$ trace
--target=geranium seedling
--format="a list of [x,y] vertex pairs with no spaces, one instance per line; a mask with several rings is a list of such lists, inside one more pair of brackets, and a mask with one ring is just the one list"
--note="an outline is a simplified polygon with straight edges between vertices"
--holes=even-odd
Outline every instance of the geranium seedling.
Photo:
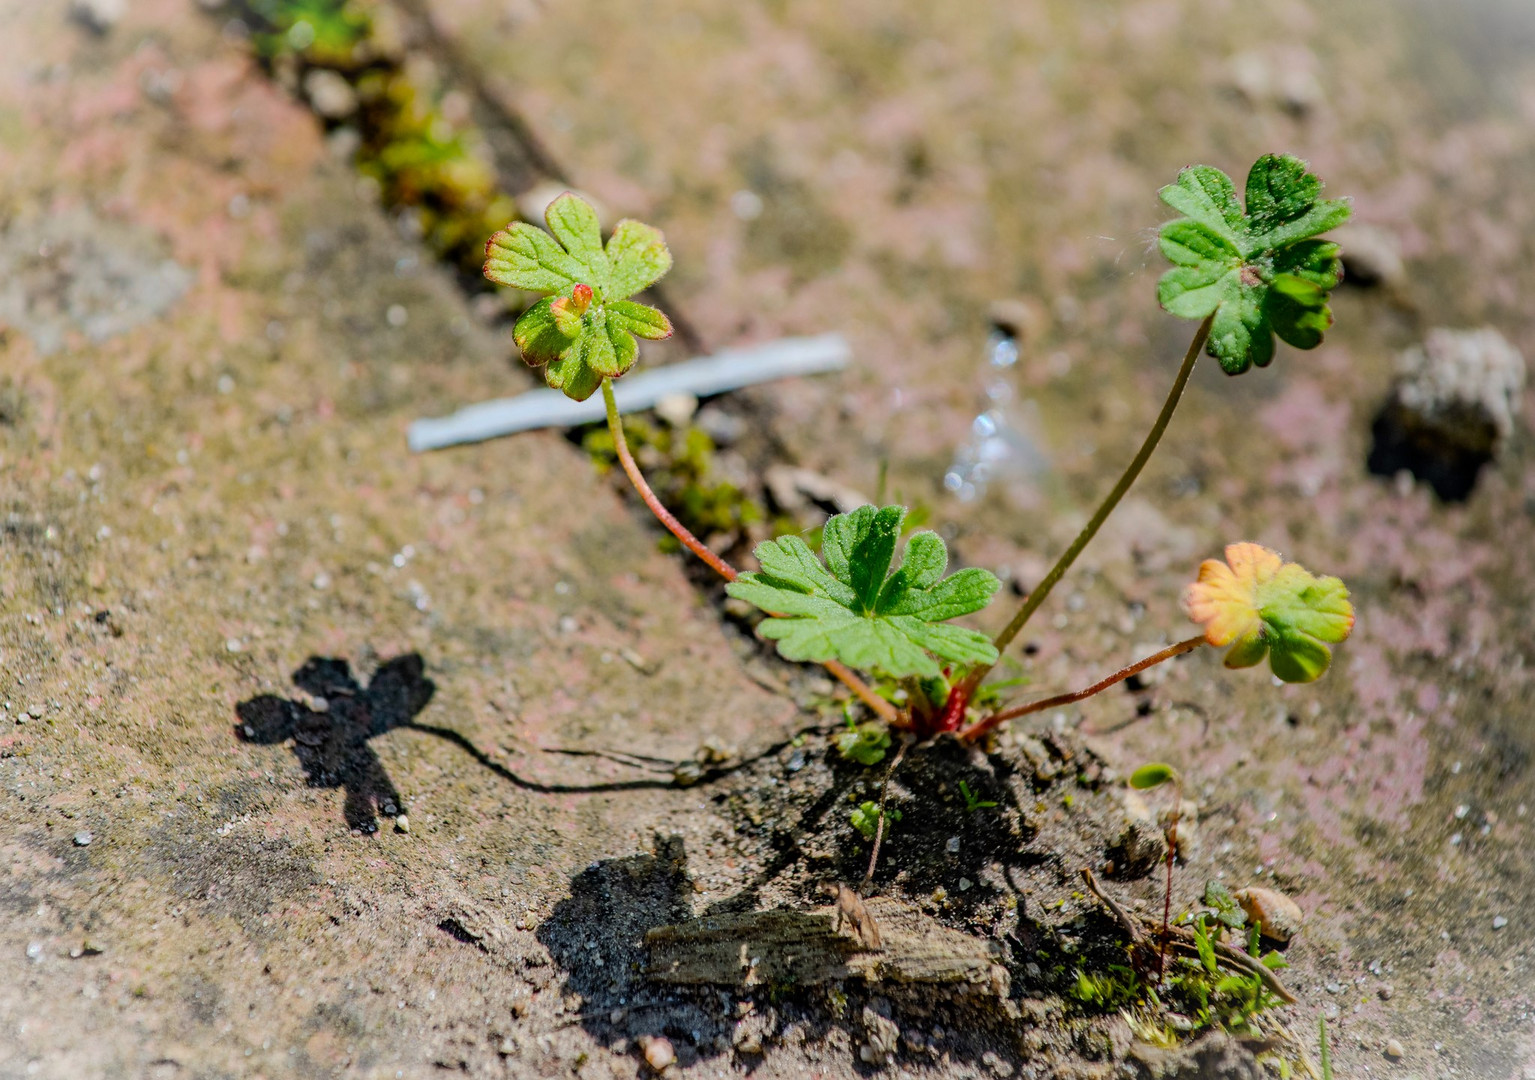
[[[824,525],[821,555],[793,534],[760,544],[754,552],[761,568],[742,574],[697,539],[658,499],[633,460],[611,386],[637,360],[637,338],[665,338],[672,328],[663,312],[630,299],[665,275],[673,261],[659,230],[635,221],[621,221],[605,244],[594,208],[569,192],[552,201],[545,215],[548,231],[518,221],[494,235],[487,246],[486,276],[493,282],[545,294],[520,317],[512,333],[525,361],[543,369],[547,383],[579,401],[602,389],[616,456],[648,507],[679,541],[728,581],[727,593],[766,612],[758,630],[788,660],[822,662],[879,720],[854,726],[838,740],[845,757],[869,767],[883,759],[891,743],[878,724],[925,739],[947,731],[973,743],[1010,719],[1086,699],[1150,667],[1207,644],[1228,647],[1228,666],[1249,666],[1268,656],[1276,676],[1301,683],[1321,676],[1353,622],[1346,589],[1336,578],[1317,577],[1255,545],[1232,545],[1228,563],[1206,562],[1185,601],[1205,635],[1176,642],[1075,692],[1007,707],[982,682],[1136,481],[1168,425],[1199,356],[1207,350],[1232,375],[1271,362],[1275,336],[1301,349],[1314,348],[1331,322],[1327,296],[1341,275],[1338,247],[1320,236],[1349,217],[1348,202],[1321,198],[1322,183],[1294,156],[1266,154],[1248,172],[1244,204],[1227,174],[1205,165],[1186,168],[1160,196],[1183,216],[1162,226],[1161,248],[1175,265],[1159,281],[1158,299],[1172,314],[1202,319],[1157,418],[1136,455],[1077,536],[994,639],[950,621],[984,609],[1000,588],[996,576],[972,567],[947,576],[948,548],[935,532],[915,532],[896,561],[907,511],[901,506],[866,506],[834,516]],[[905,693],[876,693],[857,671],[897,682]]]
[[526,364],[543,368],[547,384],[579,402],[591,396],[606,378],[618,378],[630,369],[639,352],[635,338],[664,339],[673,333],[669,319],[657,309],[629,299],[658,281],[673,265],[661,231],[634,220],[621,220],[604,246],[595,208],[569,191],[552,201],[545,213],[548,232],[520,221],[493,235],[486,247],[485,277],[498,284],[546,294],[516,321],[512,334]]

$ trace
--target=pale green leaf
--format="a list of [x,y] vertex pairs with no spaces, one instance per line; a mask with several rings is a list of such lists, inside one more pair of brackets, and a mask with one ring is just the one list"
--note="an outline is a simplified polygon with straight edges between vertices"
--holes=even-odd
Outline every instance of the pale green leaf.
[[1210,166],[1197,165],[1183,169],[1174,184],[1161,188],[1159,197],[1171,207],[1225,239],[1235,247],[1245,230],[1242,211],[1231,180],[1226,174]]
[[585,273],[583,265],[563,249],[548,233],[524,222],[517,222],[492,236],[487,244],[487,259],[483,275],[494,283],[536,292],[564,293],[581,281]]
[[1140,790],[1155,788],[1174,779],[1177,775],[1175,770],[1169,765],[1162,763],[1149,763],[1136,769],[1129,778],[1130,787]]
[[985,570],[968,569],[943,579],[948,554],[941,538],[930,532],[918,532],[908,541],[900,568],[891,569],[905,514],[904,507],[864,507],[832,518],[823,530],[824,566],[801,539],[791,536],[763,543],[755,551],[762,570],[744,574],[726,588],[729,594],[764,609],[771,616],[758,627],[763,636],[777,642],[780,654],[791,660],[840,661],[853,667],[879,671],[895,677],[941,675],[940,661],[965,665],[994,662],[997,652],[989,639],[979,632],[943,624],[945,620],[984,608],[1000,584]]
[[606,294],[608,300],[623,300],[649,287],[667,273],[673,262],[661,230],[631,219],[626,219],[619,222],[608,242],[606,253],[611,266],[611,282]]
[[672,325],[665,315],[655,308],[629,300],[618,300],[608,303],[606,310],[609,320],[635,336],[653,340],[665,339],[673,333]]
[[610,274],[608,257],[603,248],[599,220],[595,210],[589,203],[572,193],[567,191],[552,201],[544,214],[549,230],[569,254],[583,269],[582,281],[597,290],[599,294],[605,296],[609,289]]

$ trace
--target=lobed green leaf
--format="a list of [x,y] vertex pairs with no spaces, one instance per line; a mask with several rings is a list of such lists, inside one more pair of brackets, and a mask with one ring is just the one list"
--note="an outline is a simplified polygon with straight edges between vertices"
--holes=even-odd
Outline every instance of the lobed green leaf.
[[1162,188],[1159,193],[1160,198],[1171,207],[1225,239],[1235,248],[1245,232],[1244,216],[1232,182],[1223,171],[1209,166],[1197,165],[1181,170],[1175,183]]
[[673,329],[667,317],[658,309],[629,300],[611,301],[607,306],[607,313],[610,324],[614,324],[632,335],[653,340],[664,339],[671,336]]
[[1347,221],[1350,211],[1347,201],[1321,199],[1322,182],[1297,157],[1271,154],[1260,157],[1247,175],[1245,209],[1238,203],[1234,185],[1222,171],[1205,166],[1190,167],[1160,193],[1163,201],[1186,216],[1165,223],[1159,234],[1160,249],[1173,265],[1158,281],[1158,302],[1171,314],[1189,319],[1215,315],[1206,349],[1229,375],[1268,365],[1274,355],[1274,334],[1295,348],[1314,349],[1331,323],[1327,293],[1342,277],[1337,245],[1314,237]]
[[601,387],[602,379],[623,376],[639,355],[636,338],[662,339],[673,332],[664,313],[626,298],[653,283],[671,267],[671,258],[660,231],[635,221],[622,221],[604,246],[597,213],[586,201],[568,191],[551,202],[545,213],[548,232],[518,221],[493,235],[487,245],[486,278],[501,285],[550,294],[525,311],[514,328],[514,338],[527,364],[544,367],[546,383],[577,400],[584,400]]
[[609,288],[610,271],[608,257],[603,248],[599,220],[595,210],[589,203],[569,191],[553,199],[546,210],[545,218],[549,231],[581,269],[581,281],[593,287],[600,295],[605,296]]
[[945,620],[984,608],[1001,584],[987,571],[969,568],[944,579],[948,553],[942,539],[932,532],[919,532],[909,539],[899,569],[891,568],[906,513],[905,507],[865,507],[833,517],[823,530],[823,564],[800,538],[791,536],[760,544],[755,552],[762,570],[743,574],[726,588],[730,595],[756,605],[772,616],[758,627],[763,636],[778,643],[779,653],[789,660],[835,661],[896,676],[940,677],[940,661],[959,664],[992,663],[996,649],[984,634],[946,624]]
[[582,280],[585,270],[582,264],[563,249],[548,233],[524,222],[517,222],[491,236],[487,244],[487,260],[483,271],[485,277],[495,283],[536,292],[557,293],[566,292]]
[[609,300],[624,300],[652,285],[668,272],[672,264],[672,258],[661,230],[631,219],[626,219],[619,222],[608,242],[606,252],[611,268],[611,282],[606,294]]

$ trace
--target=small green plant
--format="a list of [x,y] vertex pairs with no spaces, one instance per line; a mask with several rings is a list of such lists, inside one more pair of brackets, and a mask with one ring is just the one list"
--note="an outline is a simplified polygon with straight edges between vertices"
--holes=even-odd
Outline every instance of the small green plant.
[[891,744],[891,736],[885,725],[879,722],[855,723],[849,714],[845,730],[839,734],[836,744],[839,752],[846,759],[864,766],[873,766],[883,760]]
[[[1205,165],[1187,168],[1160,195],[1183,216],[1162,227],[1161,248],[1174,265],[1158,283],[1158,300],[1172,314],[1201,320],[1158,417],[1136,455],[1073,542],[994,638],[952,622],[984,609],[999,589],[996,577],[976,567],[948,574],[948,552],[941,538],[931,531],[913,531],[896,559],[908,523],[906,508],[865,506],[827,521],[819,552],[793,534],[757,545],[758,569],[741,574],[702,542],[658,498],[632,458],[611,385],[635,364],[639,339],[658,339],[672,332],[665,314],[632,298],[665,275],[673,260],[660,231],[632,220],[619,223],[605,244],[593,209],[571,193],[554,200],[546,216],[548,231],[516,222],[490,239],[484,273],[498,284],[543,294],[519,319],[513,335],[526,363],[543,369],[547,383],[577,400],[603,393],[613,453],[646,504],[676,539],[726,579],[729,594],[765,612],[759,631],[787,660],[820,662],[885,724],[923,740],[947,731],[974,743],[1010,720],[1088,698],[1145,669],[1206,645],[1228,648],[1228,666],[1252,666],[1266,655],[1280,680],[1303,683],[1321,676],[1354,622],[1346,588],[1335,578],[1318,577],[1254,544],[1232,544],[1226,564],[1206,561],[1184,604],[1203,632],[1111,673],[1080,691],[1010,705],[985,685],[992,670],[1137,479],[1169,424],[1199,355],[1207,351],[1232,376],[1271,363],[1275,336],[1300,349],[1314,348],[1331,321],[1327,295],[1341,276],[1338,247],[1319,236],[1348,218],[1348,202],[1321,198],[1321,182],[1295,157],[1267,154],[1249,172],[1243,205],[1229,176]],[[854,760],[874,765],[885,751],[859,735],[844,750]]]
[[581,402],[610,380],[625,374],[639,354],[636,338],[664,339],[673,333],[669,320],[659,310],[629,299],[660,279],[669,270],[673,260],[659,230],[629,218],[619,222],[605,245],[595,209],[580,197],[567,192],[553,200],[546,211],[547,232],[520,221],[493,235],[486,247],[485,277],[497,284],[547,294],[519,317],[512,334],[528,365],[542,368],[548,385]]
[[966,811],[972,813],[981,809],[997,807],[998,803],[993,800],[983,800],[973,793],[966,781],[961,780],[959,784],[960,792],[966,803]]
[[1333,1080],[1333,1073],[1331,1065],[1330,1050],[1325,1018],[1319,1018],[1319,1043],[1320,1065],[1322,1080]]
[[1124,1013],[1139,1037],[1161,1045],[1174,1045],[1179,1037],[1167,1020],[1169,1010],[1187,1018],[1181,1029],[1190,1034],[1217,1027],[1243,1035],[1263,1037],[1260,1018],[1266,1011],[1295,1000],[1275,976],[1288,965],[1277,952],[1260,953],[1258,928],[1246,925],[1244,912],[1220,881],[1208,881],[1204,893],[1205,909],[1185,913],[1172,923],[1136,919],[1103,893],[1089,871],[1082,872],[1089,889],[1106,906],[1129,936],[1125,964],[1097,957],[1092,965],[1077,967],[1075,997],[1084,1004],[1101,1010],[1116,1009]]
[[1247,178],[1245,212],[1230,178],[1218,169],[1199,165],[1182,170],[1176,182],[1160,190],[1162,200],[1185,216],[1166,223],[1160,231],[1160,249],[1174,265],[1158,282],[1158,300],[1167,311],[1179,317],[1212,319],[1207,349],[1228,374],[1240,374],[1252,366],[1266,366],[1274,356],[1274,335],[1300,349],[1315,348],[1332,322],[1327,293],[1341,281],[1342,267],[1338,245],[1316,237],[1346,222],[1351,213],[1347,201],[1321,199],[1322,183],[1297,159],[1287,155],[1264,155],[1253,166]]
[[351,70],[359,65],[358,49],[372,31],[372,17],[366,8],[352,0],[250,0],[249,7],[261,24],[251,38],[257,56],[269,62],[288,55],[297,55],[313,65],[340,70]]
[[[1170,981],[1188,1004],[1198,1027],[1218,1026],[1228,1031],[1255,1033],[1254,1020],[1263,1012],[1283,1002],[1260,975],[1253,972],[1229,971],[1219,962],[1217,948],[1233,928],[1206,912],[1199,912],[1190,919],[1197,959],[1179,959]],[[1241,945],[1253,959],[1270,971],[1282,970],[1289,965],[1274,950],[1260,956],[1257,946],[1258,936],[1255,930]]]
[[[851,824],[866,840],[873,841],[878,831],[881,813],[879,804],[872,801],[864,801],[852,811],[850,818]],[[885,821],[890,824],[898,823],[901,819],[901,813],[893,808],[886,808],[884,815]]]
[[1177,827],[1182,805],[1182,777],[1172,766],[1162,763],[1151,763],[1142,766],[1133,772],[1129,780],[1130,786],[1137,790],[1149,790],[1170,782],[1174,785],[1175,794],[1169,829],[1166,859],[1166,879],[1162,928],[1162,950],[1159,957],[1159,972],[1165,971],[1166,963],[1167,931],[1170,918],[1173,868],[1177,847]]

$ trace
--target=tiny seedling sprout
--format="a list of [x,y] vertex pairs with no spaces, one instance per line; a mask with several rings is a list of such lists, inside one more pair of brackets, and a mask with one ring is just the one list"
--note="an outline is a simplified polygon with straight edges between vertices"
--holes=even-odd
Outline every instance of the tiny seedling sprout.
[[1137,790],[1149,790],[1170,782],[1175,786],[1175,795],[1170,820],[1166,861],[1166,881],[1164,898],[1163,935],[1162,949],[1159,958],[1159,973],[1165,972],[1166,966],[1167,928],[1170,920],[1173,866],[1177,847],[1177,827],[1182,804],[1182,777],[1172,766],[1162,763],[1150,763],[1140,767],[1133,772],[1129,780],[1130,786]]

